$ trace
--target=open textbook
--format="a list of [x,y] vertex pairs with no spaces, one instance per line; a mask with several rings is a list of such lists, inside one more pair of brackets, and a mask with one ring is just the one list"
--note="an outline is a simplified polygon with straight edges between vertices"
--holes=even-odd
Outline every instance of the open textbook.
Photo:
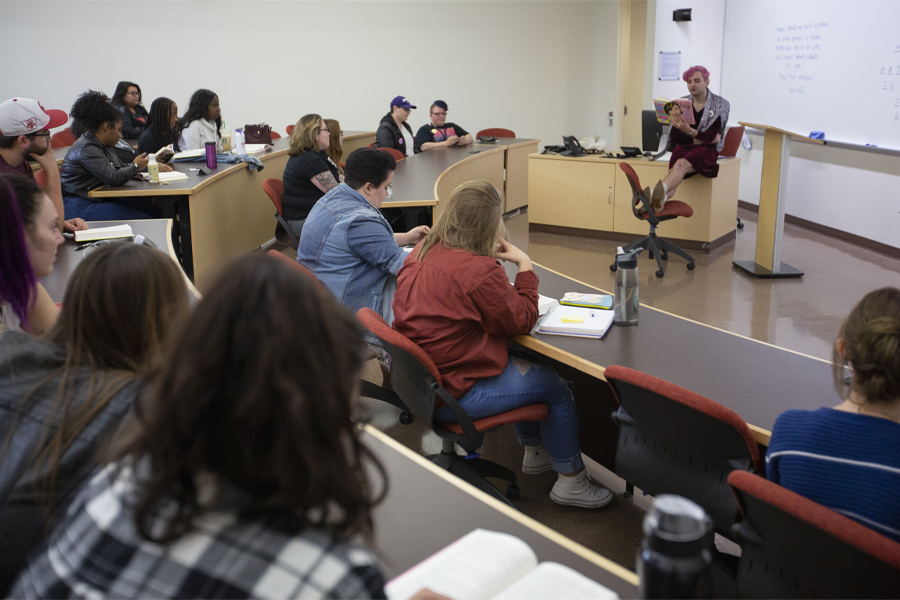
[[670,119],[670,115],[666,113],[665,108],[668,103],[676,103],[681,107],[682,115],[684,122],[689,125],[693,125],[696,123],[694,117],[693,109],[691,100],[687,98],[679,98],[672,100],[662,97],[653,99],[654,108],[656,112],[657,120],[662,123],[669,124]]
[[524,541],[512,535],[480,529],[475,529],[455,542],[388,582],[384,590],[389,600],[407,600],[424,588],[457,600],[601,600],[618,598],[614,592],[566,566],[551,562],[538,563],[535,553]]

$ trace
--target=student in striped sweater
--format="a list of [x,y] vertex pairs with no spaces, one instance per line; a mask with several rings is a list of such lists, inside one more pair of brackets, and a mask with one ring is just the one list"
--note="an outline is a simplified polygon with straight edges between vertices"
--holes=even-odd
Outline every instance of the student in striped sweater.
[[[834,347],[834,373],[836,386],[845,400],[833,408],[823,408],[813,411],[790,410],[780,415],[775,424],[766,460],[768,479],[853,519],[896,541],[900,541],[900,289],[884,288],[868,293],[852,311],[843,325]],[[848,387],[844,378],[845,366],[852,368],[852,379]]]

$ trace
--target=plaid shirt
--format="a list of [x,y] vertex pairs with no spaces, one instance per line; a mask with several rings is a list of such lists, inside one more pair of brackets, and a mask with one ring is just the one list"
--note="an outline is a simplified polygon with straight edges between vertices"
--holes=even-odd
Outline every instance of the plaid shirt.
[[[240,506],[247,503],[239,491],[231,490],[219,495],[216,506],[195,519],[193,529],[166,547],[143,539],[136,530],[131,502],[134,490],[134,472],[126,467],[113,479],[115,465],[110,465],[93,477],[71,505],[65,520],[23,571],[11,592],[11,598],[36,598],[111,597],[124,598],[384,598],[384,579],[371,552],[325,530],[308,527],[300,529],[286,517],[262,516],[251,520],[238,517]],[[160,513],[170,514],[176,505],[172,501],[154,514],[151,531],[161,524]]]

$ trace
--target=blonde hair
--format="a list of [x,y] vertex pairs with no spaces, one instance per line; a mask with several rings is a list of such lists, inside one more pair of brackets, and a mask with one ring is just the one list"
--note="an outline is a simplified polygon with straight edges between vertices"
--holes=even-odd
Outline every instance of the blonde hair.
[[330,129],[329,145],[325,152],[330,157],[337,167],[340,174],[344,174],[344,169],[340,166],[340,162],[342,155],[342,147],[340,143],[341,131],[340,125],[338,121],[334,119],[324,119],[323,122]]
[[833,366],[835,384],[842,396],[846,398],[846,385],[844,379],[844,366],[852,366],[853,376],[849,388],[870,403],[890,403],[900,399],[900,289],[887,287],[869,293],[859,302],[844,322],[838,336],[844,340],[847,354],[842,358],[835,344]]
[[473,180],[458,186],[451,194],[437,221],[425,239],[417,255],[418,261],[423,261],[428,252],[438,243],[442,243],[446,248],[460,249],[479,256],[493,256],[499,238],[506,238],[506,231],[502,221],[503,203],[500,193],[491,183],[483,180]]
[[308,151],[319,152],[318,136],[320,127],[323,121],[319,114],[307,114],[300,118],[297,122],[289,140],[289,146],[288,155],[293,156],[299,155]]

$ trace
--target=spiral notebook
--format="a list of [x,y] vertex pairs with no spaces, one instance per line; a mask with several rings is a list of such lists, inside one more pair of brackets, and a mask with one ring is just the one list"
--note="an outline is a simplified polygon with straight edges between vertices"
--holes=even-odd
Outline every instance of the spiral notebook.
[[592,309],[562,305],[558,305],[544,317],[540,320],[534,331],[541,334],[561,335],[599,339],[603,337],[612,325],[614,315],[613,311],[607,310]]

